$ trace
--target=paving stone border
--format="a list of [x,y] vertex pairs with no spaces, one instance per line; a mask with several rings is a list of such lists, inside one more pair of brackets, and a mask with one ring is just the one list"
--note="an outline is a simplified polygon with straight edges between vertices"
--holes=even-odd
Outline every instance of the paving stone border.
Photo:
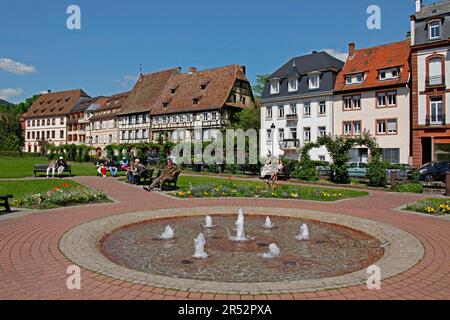
[[[155,210],[124,214],[112,216],[82,224],[66,232],[60,240],[59,246],[62,253],[75,264],[96,273],[132,283],[183,291],[206,293],[241,294],[272,294],[311,292],[334,289],[365,284],[369,275],[365,269],[337,277],[287,282],[253,283],[228,283],[175,278],[150,274],[133,270],[117,265],[105,257],[100,250],[99,244],[103,237],[120,227],[148,220],[185,216],[198,216],[220,214],[236,214],[238,207],[198,207],[196,208],[182,208]],[[297,209],[274,208],[264,207],[243,207],[246,215],[257,214],[299,218],[337,224],[362,231],[379,239],[382,243],[389,242],[381,259],[375,264],[381,268],[381,275],[383,280],[404,272],[416,265],[424,257],[424,249],[420,241],[409,233],[390,225],[370,220],[345,215]]]

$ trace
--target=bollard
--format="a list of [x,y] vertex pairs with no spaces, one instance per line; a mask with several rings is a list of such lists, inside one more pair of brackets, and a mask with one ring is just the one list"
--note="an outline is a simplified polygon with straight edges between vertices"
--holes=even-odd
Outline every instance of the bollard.
[[390,178],[391,190],[394,191],[396,190],[397,180],[397,171],[392,170],[391,173]]
[[450,172],[447,172],[446,177],[445,192],[445,196],[450,196]]

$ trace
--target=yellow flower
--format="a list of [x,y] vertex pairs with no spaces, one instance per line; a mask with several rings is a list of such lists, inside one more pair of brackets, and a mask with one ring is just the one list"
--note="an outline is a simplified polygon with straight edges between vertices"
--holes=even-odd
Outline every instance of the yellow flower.
[[291,197],[294,198],[298,198],[298,194],[295,193],[291,193]]

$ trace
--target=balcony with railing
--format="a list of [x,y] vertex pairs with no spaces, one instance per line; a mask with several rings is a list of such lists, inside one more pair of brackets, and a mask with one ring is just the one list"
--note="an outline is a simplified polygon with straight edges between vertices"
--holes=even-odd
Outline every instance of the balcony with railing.
[[445,76],[440,75],[438,76],[432,76],[426,77],[426,87],[429,88],[437,87],[441,86],[445,86]]
[[280,149],[285,150],[295,150],[299,149],[300,145],[300,140],[298,139],[284,139],[284,140],[280,142]]
[[429,115],[429,113],[426,117],[426,125],[429,126],[444,126],[446,123],[446,117],[445,113],[440,113],[436,115]]
[[292,114],[287,114],[286,116],[286,120],[289,121],[298,121],[298,114],[294,113],[290,113]]

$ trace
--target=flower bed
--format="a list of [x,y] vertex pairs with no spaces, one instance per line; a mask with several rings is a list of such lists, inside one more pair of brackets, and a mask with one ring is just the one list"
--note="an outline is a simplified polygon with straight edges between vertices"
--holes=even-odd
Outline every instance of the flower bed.
[[240,185],[233,183],[225,183],[216,185],[208,184],[197,185],[182,189],[175,195],[180,198],[200,198],[231,197],[260,198],[298,199],[320,201],[335,201],[340,199],[349,198],[367,195],[367,192],[344,189],[319,188],[288,185],[277,186],[274,190],[265,186],[244,184]]
[[406,207],[406,210],[433,215],[445,215],[450,213],[450,200],[446,199],[425,199],[417,202]]
[[64,183],[46,192],[36,193],[31,193],[12,201],[11,204],[14,207],[37,208],[42,209],[46,209],[80,204],[84,204],[96,202],[101,202],[109,200],[103,192],[80,186],[75,187],[66,183]]

